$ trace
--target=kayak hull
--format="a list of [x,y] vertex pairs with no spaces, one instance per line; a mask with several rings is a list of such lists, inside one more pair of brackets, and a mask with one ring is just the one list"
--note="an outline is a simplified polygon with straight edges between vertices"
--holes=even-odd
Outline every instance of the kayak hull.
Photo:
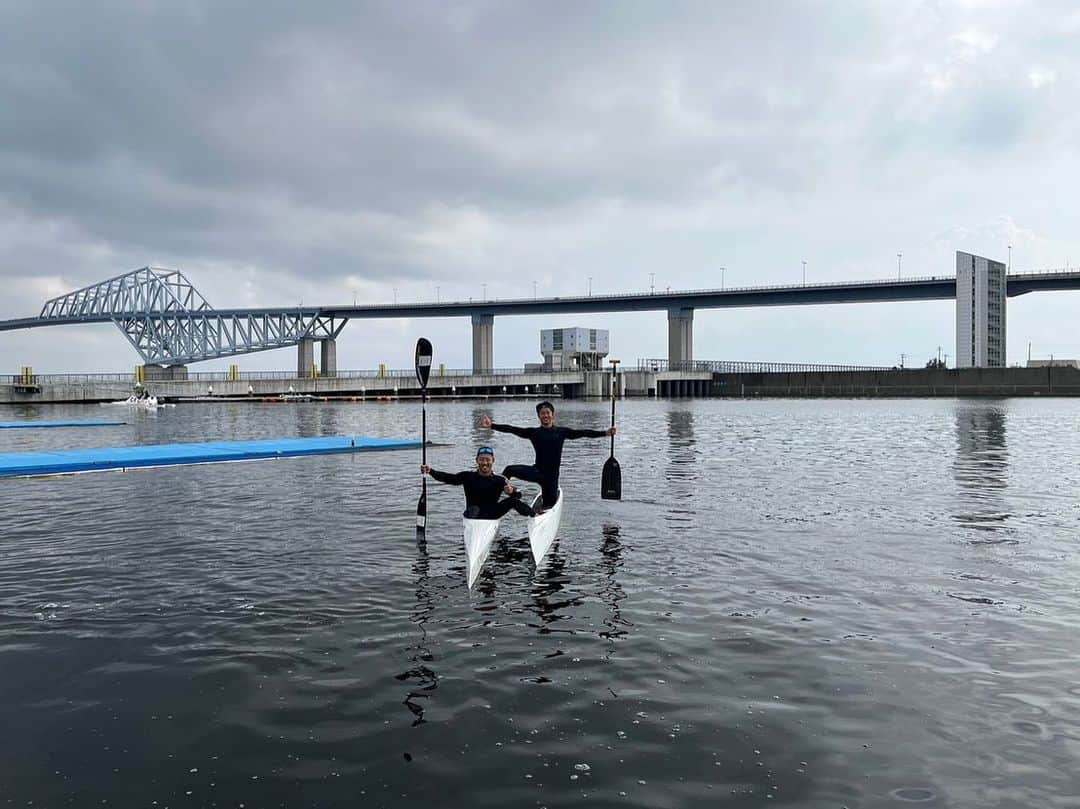
[[[556,504],[546,511],[528,520],[528,530],[530,545],[535,562],[538,566],[550,549],[556,538],[560,525],[564,499],[563,493],[560,486]],[[542,502],[539,494],[533,503],[533,508],[538,508]]]
[[467,585],[471,589],[489,555],[491,546],[498,532],[500,520],[496,519],[477,519],[463,518],[463,533],[467,564]]

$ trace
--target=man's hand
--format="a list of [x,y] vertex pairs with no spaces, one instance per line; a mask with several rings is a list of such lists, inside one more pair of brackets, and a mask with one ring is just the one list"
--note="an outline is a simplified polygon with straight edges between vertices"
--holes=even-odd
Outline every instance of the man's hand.
[[504,492],[508,495],[513,495],[515,491],[515,487],[508,482],[504,486]]
[[481,427],[486,429],[490,429],[492,425],[492,422],[489,416],[485,414],[481,419]]
[[615,436],[617,429],[614,425],[608,429],[607,434],[610,436]]
[[424,464],[420,466],[420,470],[422,474],[426,475],[430,474],[431,469],[429,465]]

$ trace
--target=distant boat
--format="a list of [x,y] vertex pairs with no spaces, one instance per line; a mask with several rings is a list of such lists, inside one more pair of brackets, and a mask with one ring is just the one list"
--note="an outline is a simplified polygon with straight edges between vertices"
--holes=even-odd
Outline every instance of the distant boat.
[[156,396],[151,396],[139,397],[131,394],[127,399],[109,402],[99,403],[103,406],[124,406],[137,409],[154,410],[175,405],[168,405],[164,403],[160,403]]

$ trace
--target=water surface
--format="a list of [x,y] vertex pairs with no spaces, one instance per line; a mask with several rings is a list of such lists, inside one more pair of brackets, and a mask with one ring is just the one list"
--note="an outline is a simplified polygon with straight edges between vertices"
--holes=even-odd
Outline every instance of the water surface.
[[[477,587],[466,590],[460,532],[461,490],[431,483],[427,543],[414,539],[418,451],[377,453],[0,481],[0,806],[536,806],[1065,807],[1080,793],[1080,706],[1076,537],[1080,526],[1080,403],[1072,400],[932,401],[766,401],[620,402],[616,454],[623,468],[623,501],[598,498],[607,440],[568,443],[562,480],[567,499],[560,542],[542,570],[532,565],[523,520],[510,515]],[[0,452],[62,447],[345,434],[416,436],[418,404],[221,404],[124,414],[125,427],[4,432]],[[479,429],[480,415],[523,425],[535,422],[531,401],[436,402],[428,406],[431,465],[453,471],[468,467],[476,444],[494,443],[498,466],[530,459],[526,442]],[[605,427],[611,412],[603,402],[564,402],[560,424]],[[0,418],[90,418],[103,407],[3,408]]]

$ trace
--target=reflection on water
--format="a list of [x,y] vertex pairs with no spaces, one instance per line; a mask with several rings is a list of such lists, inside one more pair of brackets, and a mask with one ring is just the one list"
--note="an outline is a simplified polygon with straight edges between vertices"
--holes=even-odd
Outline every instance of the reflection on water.
[[1011,515],[1007,499],[1004,494],[1008,487],[1009,458],[1006,446],[1007,406],[1002,403],[962,403],[955,411],[957,450],[953,465],[953,474],[957,485],[958,507],[951,517],[962,526],[980,531],[998,532],[1009,528],[1006,524]]
[[663,478],[666,485],[665,500],[671,507],[665,514],[665,520],[676,526],[691,524],[695,512],[690,503],[695,493],[695,483],[699,474],[694,439],[694,416],[691,410],[670,410],[665,413],[668,442],[668,462],[663,472]]
[[412,567],[412,572],[415,579],[415,602],[410,618],[419,629],[420,635],[415,645],[409,648],[411,668],[397,675],[397,680],[415,685],[407,693],[404,704],[415,718],[412,723],[414,727],[424,722],[425,702],[438,685],[438,676],[431,666],[434,658],[428,644],[427,624],[432,615],[433,599],[430,588],[429,571],[430,563],[426,538],[422,536],[417,538],[417,555]]
[[599,591],[599,596],[608,608],[603,621],[605,629],[600,632],[600,637],[613,641],[605,653],[605,660],[609,659],[615,648],[614,641],[625,636],[632,623],[623,617],[620,605],[626,595],[618,577],[623,563],[622,557],[623,551],[619,525],[608,524],[603,527],[603,542],[601,546],[600,568],[606,578]]

